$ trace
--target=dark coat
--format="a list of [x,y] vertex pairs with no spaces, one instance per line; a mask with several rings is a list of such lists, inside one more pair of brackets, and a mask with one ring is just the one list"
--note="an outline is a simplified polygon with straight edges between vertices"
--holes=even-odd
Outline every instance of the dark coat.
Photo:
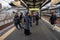
[[50,19],[50,22],[52,25],[55,24],[56,19],[57,21],[57,16],[56,15],[52,15]]
[[30,21],[29,16],[26,16],[24,17],[25,21],[25,25],[24,29],[29,30],[31,28],[29,27]]
[[22,20],[23,16],[21,14],[20,16],[20,20]]
[[15,16],[14,19],[14,24],[16,25],[20,23],[20,20],[19,16]]
[[36,16],[36,20],[39,20],[39,16],[37,14]]

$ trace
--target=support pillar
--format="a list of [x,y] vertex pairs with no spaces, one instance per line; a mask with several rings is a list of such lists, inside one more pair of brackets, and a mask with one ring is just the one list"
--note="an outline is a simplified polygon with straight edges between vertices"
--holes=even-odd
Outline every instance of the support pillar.
[[41,4],[40,6],[40,20],[41,18]]

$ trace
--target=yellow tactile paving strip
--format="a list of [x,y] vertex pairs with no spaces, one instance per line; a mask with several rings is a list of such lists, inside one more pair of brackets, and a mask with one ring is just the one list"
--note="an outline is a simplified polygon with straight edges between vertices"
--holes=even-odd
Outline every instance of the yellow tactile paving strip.
[[[0,37],[0,40],[4,40],[6,38],[15,30],[16,30],[16,27],[14,27],[9,30],[4,34]],[[60,32],[60,28],[57,26],[54,27],[56,31]],[[50,23],[48,21],[43,18],[42,19],[48,23],[49,25]]]
[[[60,32],[60,28],[58,26],[54,26],[54,29],[59,32]],[[50,24],[48,21],[43,18],[42,17],[43,20],[49,24]]]
[[4,34],[0,37],[0,40],[3,40],[9,36],[16,28],[14,26],[13,28],[9,30]]

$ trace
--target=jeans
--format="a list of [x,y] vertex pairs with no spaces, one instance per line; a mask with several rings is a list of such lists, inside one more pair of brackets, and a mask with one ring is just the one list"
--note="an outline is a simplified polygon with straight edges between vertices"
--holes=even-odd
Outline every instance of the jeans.
[[19,24],[15,24],[16,28],[19,29],[18,26],[21,28],[22,28],[20,22]]

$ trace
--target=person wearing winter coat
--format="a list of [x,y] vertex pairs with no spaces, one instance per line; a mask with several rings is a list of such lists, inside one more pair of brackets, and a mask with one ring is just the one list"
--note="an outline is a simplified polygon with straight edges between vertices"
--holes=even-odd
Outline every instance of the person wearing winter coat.
[[29,15],[29,19],[30,23],[29,21],[31,28],[32,26],[32,14],[30,12],[29,14],[28,17]]
[[14,25],[15,25],[17,29],[19,29],[18,26],[21,28],[22,28],[20,23],[20,19],[17,12],[16,14],[15,12],[14,20],[13,18]]
[[30,35],[31,34],[30,29],[30,19],[28,14],[30,13],[28,12],[27,12],[24,18],[25,20],[24,32],[25,35]]
[[20,21],[22,24],[23,14],[24,13],[21,13],[20,17]]
[[39,15],[37,13],[35,17],[36,17],[36,25],[38,25],[39,21]]
[[52,12],[52,14],[50,18],[50,20],[49,20],[52,25],[56,24],[57,18],[56,14]]

